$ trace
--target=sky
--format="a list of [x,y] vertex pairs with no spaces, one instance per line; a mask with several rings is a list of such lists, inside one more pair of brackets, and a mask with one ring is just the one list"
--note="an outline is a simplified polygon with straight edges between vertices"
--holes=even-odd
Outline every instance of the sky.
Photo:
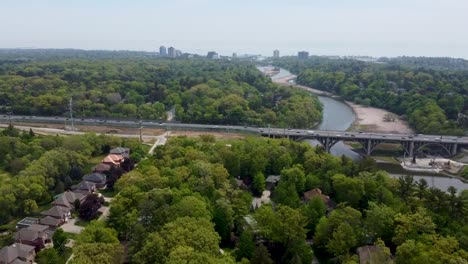
[[293,55],[302,49],[316,55],[390,56],[427,56],[468,58],[468,0],[249,0],[48,0],[0,0],[0,48],[60,48],[157,51],[161,45],[172,46],[185,52],[204,54],[212,49],[223,55],[238,54],[254,54],[271,55],[274,49],[280,50],[280,55]]

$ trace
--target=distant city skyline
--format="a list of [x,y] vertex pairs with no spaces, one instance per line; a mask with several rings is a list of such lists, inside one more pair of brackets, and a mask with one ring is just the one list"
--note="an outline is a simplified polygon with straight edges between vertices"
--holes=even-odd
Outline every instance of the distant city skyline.
[[166,1],[134,0],[71,1],[49,0],[38,1],[28,0],[2,0],[0,6],[2,13],[0,20],[1,48],[71,48],[91,50],[125,50],[158,51],[160,46],[176,47],[184,52],[200,54],[215,50],[219,55],[244,54],[259,54],[271,57],[273,50],[279,50],[281,55],[296,55],[299,50],[307,51],[312,55],[324,55],[390,57],[401,56],[454,57],[468,59],[468,37],[466,33],[468,1],[462,0],[405,0],[383,1],[359,0],[352,1],[338,0],[291,0],[287,1],[265,0],[252,1],[178,0]]

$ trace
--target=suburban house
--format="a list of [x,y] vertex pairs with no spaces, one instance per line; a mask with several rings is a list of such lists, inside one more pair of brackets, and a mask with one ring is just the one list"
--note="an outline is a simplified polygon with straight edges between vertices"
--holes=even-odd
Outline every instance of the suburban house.
[[0,249],[0,264],[15,264],[34,263],[35,255],[35,248],[32,246],[27,245],[23,244],[15,243],[11,245]]
[[66,223],[71,216],[70,209],[66,207],[58,206],[53,206],[53,207],[47,210],[41,212],[41,215],[45,216],[49,216],[54,218],[63,220]]
[[266,189],[270,191],[273,191],[277,185],[280,180],[281,176],[279,175],[270,175],[266,178],[265,183],[266,181]]
[[106,164],[102,163],[97,164],[93,169],[93,172],[99,173],[103,173],[109,171],[111,169],[111,165]]
[[59,219],[49,216],[45,216],[47,217],[42,218],[39,220],[39,224],[48,226],[50,230],[54,230],[64,223],[64,221],[63,219]]
[[111,149],[109,153],[110,154],[117,154],[123,156],[125,158],[129,158],[130,156],[130,150],[129,148],[117,147],[112,149]]
[[86,197],[87,196],[83,193],[79,192],[66,191],[58,196],[57,199],[52,202],[52,205],[60,206],[65,207],[71,210],[74,210],[75,208],[74,204],[76,200],[80,200],[80,203],[84,201]]
[[323,194],[321,190],[319,188],[315,188],[311,190],[304,193],[303,198],[304,202],[309,202],[312,198],[317,197],[318,197],[322,200],[329,211],[333,209],[335,207],[335,203],[331,200],[329,196]]
[[257,209],[263,205],[263,204],[267,204],[271,203],[270,197],[271,193],[270,191],[266,190],[262,192],[262,196],[260,198],[254,197],[251,204],[251,208],[249,208],[253,211]]
[[90,193],[94,193],[96,190],[96,184],[88,181],[81,181],[79,184],[71,186],[72,191],[76,193],[77,192],[81,193],[85,195],[89,194]]
[[118,154],[108,154],[101,162],[101,163],[106,164],[112,166],[120,167],[121,163],[123,162],[124,158],[122,155]]
[[106,186],[106,183],[107,179],[105,174],[97,173],[96,172],[94,173],[88,174],[84,176],[83,177],[83,181],[87,181],[90,182],[95,183],[97,189],[98,188],[102,188]]
[[39,219],[38,218],[26,217],[25,218],[18,222],[16,226],[16,229],[19,229],[26,228],[32,225],[33,224],[37,224],[39,223]]
[[51,241],[49,236],[50,232],[46,232],[48,231],[48,226],[34,224],[30,226],[31,227],[21,229],[16,233],[15,237],[15,241],[18,243],[28,245],[35,247],[36,252],[44,248],[46,243]]

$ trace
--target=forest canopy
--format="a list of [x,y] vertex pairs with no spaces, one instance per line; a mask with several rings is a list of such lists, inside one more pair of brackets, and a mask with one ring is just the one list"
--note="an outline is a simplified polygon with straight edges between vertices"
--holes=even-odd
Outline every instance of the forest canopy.
[[269,124],[282,127],[309,128],[321,120],[321,106],[316,97],[305,92],[278,86],[256,69],[254,64],[246,61],[212,60],[204,58],[190,58],[168,59],[156,58],[144,53],[116,52],[114,58],[111,52],[93,52],[70,50],[48,51],[49,59],[27,50],[23,54],[19,49],[16,53],[0,52],[0,112],[28,115],[67,116],[69,100],[73,97],[74,113],[76,117],[100,117],[159,120],[166,118],[166,111],[174,108],[176,119],[182,122],[220,124],[265,126]]
[[420,133],[435,134],[465,134],[468,128],[468,62],[461,59],[439,58],[420,58],[402,57],[390,59],[383,58],[375,62],[366,62],[355,59],[342,59],[314,56],[306,60],[302,60],[291,57],[284,57],[273,61],[274,65],[286,68],[298,75],[296,83],[337,94],[348,100],[364,105],[382,108],[406,117],[413,128]]

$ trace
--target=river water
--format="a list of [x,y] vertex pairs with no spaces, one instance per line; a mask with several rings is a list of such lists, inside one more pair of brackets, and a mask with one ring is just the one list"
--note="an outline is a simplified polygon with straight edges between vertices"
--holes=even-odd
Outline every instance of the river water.
[[[323,130],[333,130],[344,131],[348,129],[356,119],[356,116],[350,107],[344,103],[336,99],[321,95],[317,95],[319,100],[323,106],[323,118],[321,123],[314,129]],[[398,177],[402,175],[412,175],[416,181],[423,178],[427,181],[429,186],[438,188],[445,191],[450,186],[456,187],[459,191],[468,189],[468,185],[458,179],[422,173],[416,173],[403,170],[398,164],[380,163],[378,167],[388,172],[391,177]],[[353,151],[342,142],[338,142],[330,150],[331,154],[338,156],[344,155],[353,159],[354,160],[360,160],[360,155]],[[273,80],[285,77],[292,74],[286,69],[280,68],[280,72],[270,78]],[[314,140],[307,140],[313,147],[319,143]],[[266,67],[258,67],[261,72]]]

